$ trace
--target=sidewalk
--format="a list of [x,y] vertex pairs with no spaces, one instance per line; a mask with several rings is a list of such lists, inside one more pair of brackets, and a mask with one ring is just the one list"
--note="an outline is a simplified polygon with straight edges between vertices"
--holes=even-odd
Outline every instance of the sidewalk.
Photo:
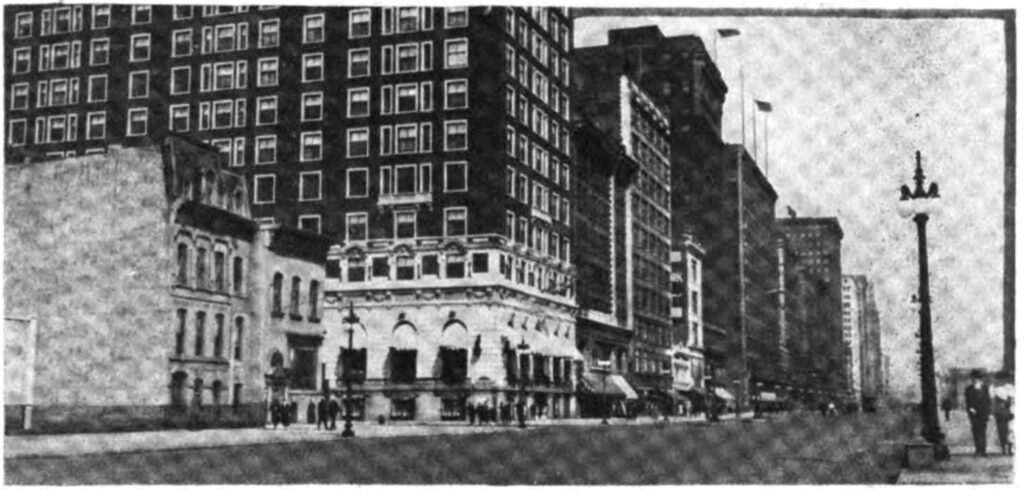
[[913,485],[936,484],[1012,484],[1014,480],[1014,457],[998,455],[976,456],[969,447],[965,453],[963,448],[950,448],[953,453],[949,460],[937,463],[934,468],[919,470],[903,470],[896,484],[909,484]]
[[[340,441],[343,422],[339,422],[336,431],[316,430],[315,425],[299,424],[284,428],[207,429],[199,431],[179,430],[114,433],[4,436],[4,458],[61,457],[108,453],[140,452],[304,442]],[[375,438],[492,433],[502,431],[520,431],[516,425],[504,426],[499,425],[471,426],[464,422],[389,423],[383,426],[370,422],[355,422],[352,426],[357,438]],[[563,426],[600,426],[601,419],[557,419],[528,421],[528,428]],[[667,422],[644,417],[636,419],[609,419],[609,425],[653,425]],[[666,423],[703,423],[706,419],[675,417]],[[735,417],[727,417],[722,422],[736,421]]]

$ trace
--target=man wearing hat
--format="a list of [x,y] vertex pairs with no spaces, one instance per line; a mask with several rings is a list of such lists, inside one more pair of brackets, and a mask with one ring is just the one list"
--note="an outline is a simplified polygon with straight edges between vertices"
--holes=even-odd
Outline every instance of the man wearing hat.
[[971,426],[972,433],[975,445],[975,455],[986,455],[986,437],[987,421],[991,411],[991,400],[987,386],[983,384],[983,373],[979,370],[972,370],[971,375],[972,383],[965,388],[965,404]]

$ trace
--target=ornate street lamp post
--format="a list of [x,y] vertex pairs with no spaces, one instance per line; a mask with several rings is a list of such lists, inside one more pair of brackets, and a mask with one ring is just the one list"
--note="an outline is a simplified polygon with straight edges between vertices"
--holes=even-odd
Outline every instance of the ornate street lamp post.
[[346,386],[345,419],[345,425],[341,436],[347,438],[355,436],[352,423],[352,365],[354,362],[353,339],[355,327],[359,322],[359,318],[355,315],[352,300],[349,303],[349,314],[343,318],[344,328],[348,335],[348,343],[349,365],[343,365],[343,373]]
[[[519,428],[525,429],[527,427],[525,422],[527,414],[526,411],[526,396],[525,389],[526,377],[524,372],[520,372],[519,380],[520,388],[520,403],[522,414],[519,418]],[[525,337],[521,339],[521,343],[517,345],[517,349],[524,355],[531,347],[525,342]],[[522,362],[520,360],[518,365],[522,366]]]
[[937,402],[934,356],[932,336],[926,228],[930,213],[935,211],[934,207],[939,196],[938,185],[932,182],[926,191],[924,185],[925,176],[921,164],[921,152],[916,151],[915,187],[913,191],[906,185],[901,186],[900,214],[905,217],[911,217],[917,226],[919,269],[920,334],[920,368],[922,401],[921,406],[922,427],[921,434],[924,439],[936,447],[935,455],[941,459],[949,453],[942,443],[945,436],[940,429]]
[[602,410],[603,418],[601,422],[602,425],[608,425],[608,419],[609,409],[610,405],[608,401],[607,386],[607,379],[611,370],[611,360],[598,360],[598,367],[602,372],[603,385],[602,392],[604,401]]

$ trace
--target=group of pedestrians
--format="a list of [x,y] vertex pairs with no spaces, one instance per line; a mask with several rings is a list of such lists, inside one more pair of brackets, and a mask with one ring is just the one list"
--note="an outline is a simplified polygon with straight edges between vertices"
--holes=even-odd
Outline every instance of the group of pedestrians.
[[476,404],[470,403],[467,406],[467,417],[470,425],[480,424],[478,425],[493,424],[510,425],[512,421],[512,405],[503,402],[497,407],[492,406],[488,403],[480,403]]
[[332,397],[329,399],[324,397],[317,403],[317,427],[318,431],[322,427],[326,430],[336,430],[336,420],[340,412],[340,407],[336,400]]
[[987,455],[987,423],[990,416],[994,418],[1002,455],[1014,455],[1014,445],[1013,436],[1010,431],[1009,423],[1014,417],[1013,411],[1014,393],[1013,385],[1009,381],[1009,375],[1002,371],[996,375],[997,386],[990,388],[984,381],[982,371],[974,370],[971,374],[971,384],[966,387],[964,393],[966,409],[969,417],[976,455]]

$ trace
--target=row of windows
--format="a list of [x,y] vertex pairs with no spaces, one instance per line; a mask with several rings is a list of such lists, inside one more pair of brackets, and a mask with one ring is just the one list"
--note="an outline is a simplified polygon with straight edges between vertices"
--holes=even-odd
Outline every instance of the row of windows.
[[[516,48],[509,43],[506,47],[505,62],[505,70],[509,77],[520,84],[523,88],[528,89],[545,103],[551,103],[553,107],[558,108],[557,101],[558,96],[556,92],[557,86],[555,82],[549,80],[546,72],[530,63],[524,55],[517,56]],[[571,84],[568,76],[570,67],[568,59],[560,59],[559,67],[554,70],[555,76],[562,75],[562,84],[567,87]]]
[[[399,210],[393,212],[393,230],[394,238],[414,238],[418,236],[417,226],[420,216],[428,215],[415,210]],[[463,207],[444,208],[443,215],[443,236],[448,237],[467,235],[467,209]],[[368,239],[368,214],[364,212],[346,213],[345,219],[346,223],[346,241],[364,241]]]
[[[378,9],[381,17],[381,35],[387,35],[434,30],[433,7],[391,7]],[[348,37],[352,39],[369,37],[371,33],[372,17],[372,9],[354,9],[349,12],[348,29]],[[464,7],[445,8],[444,25],[446,29],[463,27],[468,26],[468,9]]]
[[506,192],[509,196],[537,209],[542,213],[550,214],[553,220],[569,225],[571,215],[569,198],[561,196],[540,182],[529,180],[526,174],[517,171],[509,165],[506,169]]
[[[39,62],[38,68],[39,72],[77,68],[81,66],[82,41],[74,41],[40,45],[38,58]],[[129,62],[144,62],[150,60],[151,50],[151,38],[149,33],[131,35],[130,39]],[[89,66],[95,66],[109,65],[111,45],[109,38],[98,38],[90,40],[90,49]],[[20,47],[13,50],[12,64],[11,68],[12,74],[24,74],[31,71],[31,47]]]
[[[528,7],[533,18],[544,30],[548,32],[556,44],[560,45],[563,51],[567,53],[571,50],[572,41],[568,24],[561,21],[556,14],[545,7]],[[505,19],[505,28],[509,36],[514,36],[521,45],[528,47],[530,43],[535,37],[526,19],[516,14],[514,9],[507,7]]]
[[[427,70],[432,68],[432,45],[429,41],[418,45],[417,51],[417,44],[399,45],[399,50],[393,51],[386,47],[382,48],[381,58],[378,62],[382,74],[389,74],[393,71],[398,72],[412,72],[418,70]],[[443,69],[452,69],[468,67],[468,40],[464,38],[444,40]],[[347,77],[353,78],[370,76],[372,72],[370,48],[349,49],[347,60]]]
[[175,281],[176,285],[224,293],[230,292],[240,296],[245,290],[245,266],[242,256],[233,257],[230,269],[231,288],[228,288],[229,271],[226,252],[221,250],[212,250],[212,273],[210,270],[210,251],[204,247],[191,248],[188,243],[179,243],[177,247],[177,269]]
[[[272,283],[272,296],[271,311],[273,316],[280,316],[284,315],[283,304],[283,296],[284,276],[279,272],[274,275]],[[294,275],[291,280],[291,288],[289,304],[289,314],[292,320],[301,320],[300,297],[302,293],[302,278]],[[317,323],[320,319],[319,303],[320,299],[320,282],[312,279],[309,283],[307,305],[309,309],[308,320]]]
[[[234,321],[234,333],[230,345],[226,344],[225,314],[215,314],[213,324],[214,333],[212,350],[207,349],[206,329],[207,323],[207,311],[195,311],[194,318],[193,355],[197,357],[209,356],[224,360],[230,347],[233,360],[242,360],[244,328],[244,317],[236,317]],[[174,355],[183,357],[187,352],[188,310],[179,308],[176,312],[177,322]]]
[[[517,118],[519,122],[544,139],[550,142],[565,153],[570,154],[569,128],[561,127],[556,119],[559,104],[563,106],[563,111],[568,112],[568,96],[553,88],[554,95],[562,95],[552,107],[556,114],[550,116],[544,107],[535,104],[531,105],[526,95],[517,93],[513,87],[505,86],[505,109],[509,117]],[[568,119],[567,115],[563,113],[563,118]]]
[[506,236],[509,241],[522,244],[543,254],[568,263],[570,242],[568,237],[563,237],[554,231],[550,231],[544,224],[533,221],[531,231],[531,217],[525,216],[517,216],[511,211],[506,212]]
[[562,162],[554,155],[540,145],[531,145],[530,139],[522,132],[517,133],[515,127],[509,125],[506,129],[506,153],[520,162],[536,171],[546,178],[551,178],[554,182],[567,190],[571,188],[569,179],[568,164]]

